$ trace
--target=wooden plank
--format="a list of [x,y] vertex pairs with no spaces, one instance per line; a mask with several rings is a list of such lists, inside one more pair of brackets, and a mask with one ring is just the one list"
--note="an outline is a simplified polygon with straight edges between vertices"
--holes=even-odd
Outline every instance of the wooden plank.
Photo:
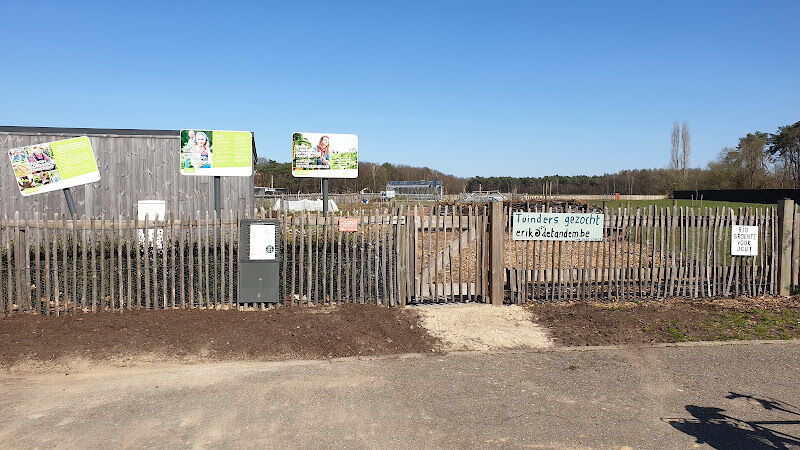
[[288,250],[288,240],[290,231],[289,222],[288,224],[289,219],[287,215],[284,211],[279,210],[278,214],[280,221],[282,251],[281,254],[281,279],[283,280],[282,289],[284,305],[288,306],[291,305],[291,294],[289,290],[289,280],[288,265],[289,261]]
[[[40,225],[39,212],[35,211],[33,215],[35,225],[33,229],[29,230],[29,239],[35,239],[33,266],[33,277],[32,281],[30,310],[40,314],[41,312],[41,300],[43,288],[42,283],[41,260],[42,238],[42,226]],[[0,279],[0,286],[3,284]],[[28,253],[30,255],[30,246]],[[0,307],[0,312],[3,310]]]
[[305,271],[304,267],[305,241],[305,221],[306,213],[304,210],[300,216],[300,226],[299,230],[300,240],[300,245],[298,250],[299,254],[298,275],[298,304],[303,306],[304,290],[304,281]]
[[306,284],[307,291],[306,292],[306,301],[307,305],[315,304],[312,296],[313,282],[313,271],[314,255],[312,249],[312,226],[310,225],[311,215],[308,215],[309,223],[306,228],[307,238],[306,245],[307,243],[308,260],[306,278],[307,283]]
[[381,250],[381,273],[383,293],[382,298],[382,304],[390,305],[391,298],[389,292],[389,275],[388,270],[389,262],[388,233],[388,228],[385,223],[387,217],[389,217],[389,212],[385,209],[383,209],[380,219],[380,235],[379,235]]
[[354,257],[358,262],[359,269],[353,272],[354,282],[355,287],[358,293],[358,303],[363,304],[367,302],[366,297],[369,292],[366,285],[366,277],[368,272],[367,267],[367,256],[366,239],[367,227],[363,209],[359,209],[358,213],[359,219],[359,229],[358,233],[354,235]]
[[[228,273],[228,287],[229,285],[228,298],[229,308],[233,309],[238,307],[238,295],[236,288],[234,274],[235,268],[238,267],[238,255],[237,251],[238,241],[238,235],[240,232],[240,212],[238,209],[234,215],[233,209],[229,211],[230,221],[230,232],[228,238],[228,260],[229,264]],[[240,248],[238,251],[242,251]]]
[[[474,264],[470,264],[469,275],[467,278],[468,282],[468,287],[467,289],[469,297],[469,301],[474,302],[476,301],[477,273],[477,255],[474,259]],[[472,254],[476,255],[475,249],[472,244],[473,238],[477,241],[477,237],[475,225],[475,213],[473,210],[473,205],[469,205],[468,216],[468,242],[467,247]],[[472,287],[474,283],[474,288]]]
[[187,234],[186,226],[187,219],[182,211],[178,211],[178,235],[177,239],[178,255],[178,298],[180,302],[180,308],[185,309],[187,305],[186,300],[187,299],[186,282],[186,232]]
[[199,217],[199,212],[196,212],[193,220],[191,213],[187,213],[188,236],[188,247],[187,251],[188,255],[188,276],[189,308],[194,308],[200,304],[199,295],[196,302],[196,297],[198,293],[198,289],[195,282],[196,262],[195,264],[196,256],[200,254],[200,249],[197,229],[199,224],[196,219]]
[[[463,227],[463,205],[457,205],[458,221],[458,238],[459,242],[458,253],[458,295],[459,301],[464,301],[463,286],[463,280],[464,282],[463,271],[463,241],[462,236],[464,232]],[[456,209],[454,208],[454,214]],[[510,219],[508,223],[511,223]]]
[[620,230],[620,234],[619,247],[621,252],[619,256],[620,269],[619,282],[622,300],[627,300],[629,292],[629,277],[628,270],[630,266],[631,252],[630,246],[631,220],[631,212],[629,208],[624,208],[623,213],[622,226]]
[[[344,297],[347,293],[347,286],[342,287],[343,281],[343,257],[342,253],[343,249],[342,245],[343,233],[337,229],[337,298],[336,305],[341,305],[344,301]],[[343,213],[340,209],[338,217],[340,223],[342,219]],[[344,273],[348,272],[345,267]]]
[[13,248],[14,275],[12,279],[14,286],[14,296],[12,300],[13,308],[17,313],[21,309],[22,287],[21,285],[24,284],[22,280],[22,264],[21,260],[22,256],[21,246],[20,229],[20,222],[19,211],[15,211],[14,217]]
[[[6,249],[7,269],[7,281],[6,286],[7,290],[6,295],[5,309],[6,315],[12,315],[14,297],[13,290],[14,279],[13,270],[13,266],[12,249],[11,244],[13,237],[10,227],[8,225],[4,225],[5,245]],[[4,223],[8,223],[7,217],[4,217]],[[49,306],[48,308],[48,315],[49,313]]]
[[130,219],[126,220],[128,227],[127,231],[123,234],[125,235],[124,240],[126,260],[127,289],[126,292],[126,307],[129,312],[132,308],[133,298],[133,271],[131,254],[133,238],[135,232],[133,220]]
[[[158,270],[160,263],[158,256],[158,242],[159,234],[162,230],[157,229],[160,221],[163,221],[163,217],[161,217],[156,213],[153,219],[153,228],[152,239],[150,239],[149,248],[151,248],[152,260],[152,287],[152,309],[159,309],[159,285],[164,283],[159,283],[159,279]],[[163,234],[161,236],[163,239]]]
[[115,257],[116,265],[116,284],[112,284],[112,291],[116,290],[118,295],[116,304],[121,314],[125,308],[124,301],[124,280],[123,276],[124,270],[123,261],[123,230],[124,220],[121,214],[116,217],[116,226],[114,238],[115,242],[115,249],[116,253]]
[[177,297],[176,288],[176,274],[177,270],[176,251],[176,241],[174,213],[175,212],[171,211],[168,214],[169,225],[168,229],[169,237],[164,239],[164,250],[169,257],[164,259],[165,265],[164,267],[165,281],[167,277],[167,259],[169,259],[169,267],[170,265],[169,276],[170,281],[169,298],[170,308],[172,309],[176,308]]
[[[204,244],[204,252],[205,276],[200,278],[203,280],[204,293],[203,298],[205,302],[206,309],[212,307],[217,300],[213,298],[213,293],[211,289],[211,278],[215,277],[211,272],[211,267],[210,263],[211,253],[210,245],[211,241],[210,232],[211,232],[210,227],[211,220],[209,216],[209,212],[207,209],[205,213],[204,234],[203,238]],[[211,215],[215,217],[215,213]]]
[[[294,296],[295,296],[298,270],[297,262],[298,258],[297,239],[297,232],[296,215],[292,214],[289,228],[291,235],[291,246],[290,250],[291,268],[291,281],[289,293],[291,304],[299,304],[301,296],[298,295],[298,299],[296,302]],[[286,240],[288,240],[287,236]]]
[[[450,238],[445,240],[447,251],[448,249],[448,272],[450,292],[449,295],[451,302],[455,294],[454,286],[453,265],[453,250],[452,243],[459,243],[455,239],[455,214],[456,204],[450,211]],[[445,211],[445,217],[448,217],[448,208],[446,204]],[[445,225],[445,236],[447,236],[446,229],[446,222]]]
[[151,258],[150,256],[151,252],[150,250],[152,243],[150,236],[150,219],[149,214],[146,214],[144,219],[143,244],[144,274],[144,309],[152,309],[151,286],[151,269],[150,265]]
[[[44,287],[43,291],[44,295],[43,301],[45,305],[40,305],[40,313],[50,314],[50,302],[52,293],[51,288],[51,248],[49,244],[50,240],[50,230],[46,223],[47,223],[47,218],[46,214],[43,214],[43,218],[45,223],[44,230],[44,239],[42,244],[42,248],[44,252]],[[4,310],[2,299],[2,285],[0,285],[0,314],[1,316]],[[52,240],[55,241],[55,229],[53,232],[54,235]],[[0,278],[2,278],[2,273],[0,273]],[[0,236],[2,236],[1,231]]]
[[327,304],[329,299],[328,297],[330,290],[329,292],[327,284],[328,274],[328,264],[327,260],[328,256],[328,234],[329,224],[329,215],[323,217],[323,222],[322,237],[321,241],[322,245],[322,258],[321,262],[322,268],[321,288],[322,292],[321,299],[321,304]]
[[[58,241],[54,230],[53,249],[53,280],[54,284],[53,291],[54,295],[53,302],[54,312],[56,316],[60,316],[60,298],[58,268],[59,268],[58,259],[58,249],[57,245]],[[64,290],[66,293],[67,287],[67,273],[65,270],[63,279],[64,285]],[[63,228],[61,232],[62,242],[66,241],[64,239],[66,231]],[[65,266],[66,264],[66,252],[62,254]],[[54,222],[57,221],[57,214],[54,214]],[[68,311],[66,303],[65,304],[65,312]],[[66,221],[65,217],[63,215],[61,220]],[[77,303],[73,298],[73,304]],[[76,218],[73,215],[73,220]]]

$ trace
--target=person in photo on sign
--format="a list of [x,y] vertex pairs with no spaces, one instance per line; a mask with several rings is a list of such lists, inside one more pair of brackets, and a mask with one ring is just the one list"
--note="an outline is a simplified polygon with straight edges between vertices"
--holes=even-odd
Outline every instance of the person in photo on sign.
[[45,152],[44,154],[43,148],[39,146],[34,146],[31,154],[28,160],[33,163],[36,162],[47,162],[52,160]]
[[330,141],[328,136],[324,134],[320,139],[319,143],[315,150],[319,155],[317,162],[318,165],[330,166]]
[[203,132],[196,132],[194,139],[193,153],[200,159],[196,166],[199,168],[212,168],[211,153],[212,151],[207,134]]

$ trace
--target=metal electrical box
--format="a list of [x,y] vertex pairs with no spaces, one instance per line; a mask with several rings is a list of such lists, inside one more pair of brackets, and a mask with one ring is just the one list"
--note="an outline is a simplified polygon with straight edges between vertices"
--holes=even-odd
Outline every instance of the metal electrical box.
[[279,279],[280,257],[279,251],[280,245],[280,229],[278,219],[242,219],[240,224],[238,275],[238,304],[253,303],[280,302]]

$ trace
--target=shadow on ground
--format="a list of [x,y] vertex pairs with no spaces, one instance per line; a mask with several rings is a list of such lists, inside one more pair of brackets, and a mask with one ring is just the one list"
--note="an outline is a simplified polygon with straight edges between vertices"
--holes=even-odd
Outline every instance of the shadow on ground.
[[781,431],[774,428],[800,425],[800,408],[784,402],[772,399],[765,399],[738,393],[730,392],[726,399],[745,399],[778,416],[781,420],[744,420],[725,413],[726,410],[715,407],[707,407],[692,405],[688,405],[684,408],[691,414],[692,418],[668,418],[663,420],[676,429],[694,437],[699,444],[706,444],[717,449],[741,448],[746,449],[769,449],[800,448],[800,437]]

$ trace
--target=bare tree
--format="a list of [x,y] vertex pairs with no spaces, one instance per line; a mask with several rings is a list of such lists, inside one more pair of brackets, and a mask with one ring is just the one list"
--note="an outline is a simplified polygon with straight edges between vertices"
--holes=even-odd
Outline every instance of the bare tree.
[[689,167],[690,163],[691,153],[691,139],[690,135],[689,126],[687,122],[683,122],[681,131],[682,149],[681,167],[685,178],[687,177],[687,171]]
[[680,141],[680,127],[677,121],[673,123],[673,127],[671,139],[670,164],[669,165],[670,169],[677,170],[680,166],[680,157],[679,153]]

